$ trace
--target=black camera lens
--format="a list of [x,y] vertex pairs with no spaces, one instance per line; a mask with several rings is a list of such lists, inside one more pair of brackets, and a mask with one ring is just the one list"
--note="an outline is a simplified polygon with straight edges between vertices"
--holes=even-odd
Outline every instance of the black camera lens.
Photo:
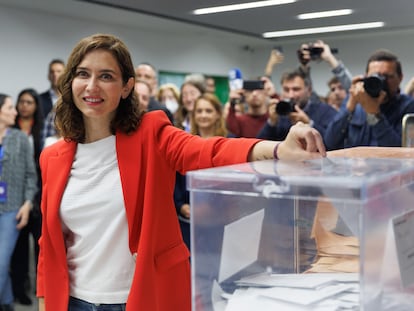
[[312,46],[309,48],[310,58],[313,60],[319,59],[321,55],[324,50],[322,47],[316,47]]
[[365,90],[371,97],[376,98],[380,95],[381,90],[387,91],[386,90],[387,86],[385,77],[377,74],[376,74],[363,78],[363,85]]
[[279,115],[287,115],[290,113],[295,111],[294,106],[296,105],[289,99],[284,99],[278,102],[276,106],[276,113]]

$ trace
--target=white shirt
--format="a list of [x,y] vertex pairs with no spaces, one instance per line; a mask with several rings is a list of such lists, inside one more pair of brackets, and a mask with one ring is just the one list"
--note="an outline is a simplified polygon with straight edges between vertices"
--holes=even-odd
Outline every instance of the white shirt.
[[93,303],[103,303],[110,304],[126,302],[134,273],[135,262],[128,246],[128,228],[118,165],[116,155],[115,136],[111,136],[89,144],[78,144],[68,183],[63,195],[60,211],[67,250],[67,259],[70,281],[70,295],[77,298]]

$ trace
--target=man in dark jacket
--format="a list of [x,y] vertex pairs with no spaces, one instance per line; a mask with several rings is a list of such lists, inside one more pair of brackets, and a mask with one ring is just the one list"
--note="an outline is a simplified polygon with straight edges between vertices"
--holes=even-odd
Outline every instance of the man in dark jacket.
[[405,114],[414,112],[414,98],[400,92],[400,84],[403,78],[402,67],[400,62],[394,54],[386,50],[377,50],[372,54],[367,63],[366,72],[365,76],[361,75],[353,78],[348,98],[345,99],[339,112],[329,126],[324,135],[324,140],[328,150],[338,149],[359,146],[369,146],[400,147],[402,140],[402,119]]
[[269,116],[267,121],[259,133],[258,138],[274,140],[283,140],[286,136],[291,126],[300,121],[317,129],[323,136],[329,123],[337,113],[336,110],[327,104],[315,99],[311,96],[312,90],[310,80],[299,70],[284,72],[281,79],[282,91],[280,98],[271,100],[268,111]]
[[43,116],[46,117],[52,109],[54,105],[55,105],[59,95],[57,90],[58,80],[60,76],[63,72],[65,67],[64,61],[59,59],[54,59],[49,63],[48,74],[48,79],[50,82],[50,88],[44,92],[40,94],[40,98],[43,112]]

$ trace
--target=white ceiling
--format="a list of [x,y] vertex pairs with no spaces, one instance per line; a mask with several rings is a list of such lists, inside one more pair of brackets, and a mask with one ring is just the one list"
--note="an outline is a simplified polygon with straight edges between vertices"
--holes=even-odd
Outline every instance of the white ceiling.
[[[148,1],[138,0],[80,0],[82,1],[105,5],[165,18],[192,23],[226,31],[262,38],[261,34],[269,31],[328,26],[334,25],[351,24],[379,21],[385,22],[385,29],[365,31],[370,32],[410,29],[414,28],[414,0],[299,0],[295,3],[277,6],[205,15],[195,15],[191,13],[194,9],[220,5],[248,2],[253,0],[180,0],[176,1],[170,0],[152,0]],[[301,13],[331,10],[335,9],[353,9],[355,13],[347,16],[308,20],[299,20],[295,17]]]
[[[265,42],[281,42],[289,40],[301,40],[306,37],[263,39],[261,34],[268,31],[327,26],[343,24],[381,21],[385,22],[385,27],[381,29],[351,31],[324,35],[318,34],[314,38],[323,38],[327,36],[346,36],[379,34],[382,32],[414,30],[414,0],[299,0],[295,3],[278,6],[206,15],[195,15],[191,13],[194,9],[240,2],[250,2],[246,0],[157,0],[15,0],[0,0],[0,4],[12,7],[18,7],[46,12],[53,14],[107,22],[180,35],[203,31],[215,35],[227,36],[233,40],[239,36],[254,43]],[[305,13],[345,8],[354,9],[354,14],[346,16],[309,20],[299,20],[295,17],[301,13]],[[305,40],[311,40],[313,35],[307,35]]]

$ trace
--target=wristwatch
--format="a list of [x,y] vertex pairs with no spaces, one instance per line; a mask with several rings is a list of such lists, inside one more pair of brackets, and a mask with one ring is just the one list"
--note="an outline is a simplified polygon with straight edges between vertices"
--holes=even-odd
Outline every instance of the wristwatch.
[[377,114],[371,113],[367,113],[366,118],[367,123],[372,126],[375,125],[381,120],[382,116],[378,113]]

